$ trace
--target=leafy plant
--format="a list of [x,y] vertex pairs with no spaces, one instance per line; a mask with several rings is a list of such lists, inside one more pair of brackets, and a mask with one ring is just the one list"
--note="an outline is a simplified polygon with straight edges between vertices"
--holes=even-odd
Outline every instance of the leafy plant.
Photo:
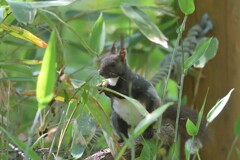
[[[179,115],[182,96],[184,77],[192,66],[197,67],[204,67],[207,62],[215,56],[218,48],[218,40],[214,38],[203,38],[198,44],[193,54],[185,59],[184,53],[181,57],[180,75],[181,79],[179,89],[177,83],[170,79],[176,53],[181,46],[182,33],[184,32],[188,15],[195,11],[194,0],[178,0],[179,6],[185,16],[180,26],[173,6],[177,2],[167,1],[163,4],[158,4],[153,1],[136,0],[130,1],[117,0],[113,2],[105,1],[80,1],[70,0],[38,1],[19,1],[7,0],[0,2],[0,32],[1,36],[0,53],[0,119],[1,127],[0,156],[6,159],[27,158],[35,159],[72,158],[85,158],[104,148],[110,148],[115,157],[123,160],[124,151],[131,147],[131,158],[135,159],[135,139],[140,136],[149,125],[158,120],[171,103],[167,103],[149,114],[144,107],[137,101],[129,97],[117,93],[135,105],[136,109],[145,117],[131,133],[122,147],[117,141],[117,137],[113,130],[109,115],[111,111],[110,102],[104,95],[99,95],[96,84],[103,79],[97,74],[99,60],[109,48],[113,41],[118,41],[121,36],[125,37],[129,64],[134,70],[148,79],[160,70],[158,66],[167,53],[171,53],[170,66],[167,70],[167,79],[156,86],[157,91],[164,101],[169,98],[178,101]],[[151,150],[151,158],[157,158],[161,144],[150,141],[144,141],[142,154],[139,159],[145,159]],[[209,123],[213,120],[226,103],[232,91],[224,98],[210,111],[207,119]],[[195,136],[198,132],[203,110],[201,109],[197,125],[187,120],[187,128],[190,135]],[[179,156],[180,145],[177,137],[178,133],[176,128],[174,146],[169,152],[170,158]],[[25,154],[19,155],[11,149],[12,144],[17,147]],[[176,123],[178,129],[178,117]]]

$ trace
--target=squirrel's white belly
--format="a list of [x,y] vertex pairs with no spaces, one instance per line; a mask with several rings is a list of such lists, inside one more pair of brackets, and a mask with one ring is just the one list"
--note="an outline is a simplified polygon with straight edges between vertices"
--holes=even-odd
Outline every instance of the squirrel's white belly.
[[130,125],[136,126],[144,117],[136,108],[132,103],[125,99],[120,99],[115,97],[113,100],[113,108],[116,113],[125,121]]

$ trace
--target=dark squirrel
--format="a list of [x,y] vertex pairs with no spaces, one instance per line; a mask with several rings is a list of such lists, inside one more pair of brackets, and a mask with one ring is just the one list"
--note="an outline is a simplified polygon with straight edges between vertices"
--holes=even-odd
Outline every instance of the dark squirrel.
[[[133,98],[140,102],[146,109],[150,113],[161,105],[161,101],[153,85],[142,77],[136,73],[132,71],[128,65],[126,57],[126,50],[123,46],[123,42],[122,41],[120,51],[116,54],[115,42],[111,49],[109,54],[102,59],[100,64],[99,73],[102,76],[107,79],[107,83],[99,83],[98,87],[99,86],[108,88],[125,95]],[[111,100],[112,112],[112,123],[114,128],[118,135],[122,138],[122,136],[128,137],[128,129],[135,126],[144,118],[135,108],[129,101],[120,96],[110,92],[102,90]],[[198,117],[198,113],[186,107],[182,107],[181,109],[179,121],[179,127],[185,129],[185,125],[188,118],[192,120],[196,124]],[[163,115],[163,119],[169,119],[175,122],[177,113],[177,109],[176,105],[172,105],[166,110]],[[143,134],[144,138],[151,138],[153,135],[153,129],[151,125]],[[200,128],[199,135],[203,135],[205,128],[204,122],[201,122]]]

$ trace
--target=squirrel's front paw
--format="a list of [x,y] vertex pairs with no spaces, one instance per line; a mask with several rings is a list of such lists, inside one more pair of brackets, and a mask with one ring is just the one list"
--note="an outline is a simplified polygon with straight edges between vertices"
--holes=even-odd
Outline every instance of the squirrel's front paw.
[[[107,87],[107,81],[104,81],[99,83],[98,82],[97,87],[103,87],[103,88]],[[103,89],[99,89],[98,91],[98,95],[99,94],[103,93]]]

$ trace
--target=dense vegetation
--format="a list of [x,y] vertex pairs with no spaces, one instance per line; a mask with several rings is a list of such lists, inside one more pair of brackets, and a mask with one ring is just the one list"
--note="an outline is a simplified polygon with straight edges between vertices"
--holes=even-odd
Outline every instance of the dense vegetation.
[[[184,76],[188,73],[198,74],[197,70],[192,69],[191,66],[199,67],[198,63],[202,64],[200,68],[204,67],[205,63],[215,56],[218,46],[217,38],[207,38],[197,43],[191,56],[184,58],[181,49],[183,40],[182,36],[188,15],[194,12],[194,4],[192,0],[186,1],[182,0],[176,1],[171,0],[157,1],[132,0],[131,2],[119,0],[104,0],[100,1],[90,0],[76,1],[72,0],[52,1],[8,1],[0,1],[0,25],[1,33],[0,56],[0,119],[1,129],[0,154],[3,159],[21,159],[28,156],[34,159],[53,159],[57,157],[64,159],[84,158],[102,149],[109,148],[110,144],[104,137],[111,138],[117,152],[116,156],[121,157],[123,153],[121,153],[109,119],[111,111],[109,99],[102,94],[98,94],[97,84],[104,79],[98,75],[99,60],[109,49],[114,41],[118,43],[123,36],[128,53],[128,63],[134,71],[140,74],[148,80],[161,70],[160,64],[166,55],[173,55],[169,60],[170,67],[160,79],[156,86],[158,92],[163,101],[177,101],[179,106],[186,103],[186,98],[182,95]],[[143,151],[139,159],[153,159],[156,155],[167,156],[160,148],[162,146],[151,141],[144,141]],[[145,120],[133,132],[131,138],[127,140],[121,152],[128,147],[134,152],[134,139],[139,136],[150,122]],[[170,75],[176,52],[180,53],[178,80],[174,79]],[[189,135],[193,137],[198,133],[199,125],[192,124],[190,120],[187,126]],[[153,121],[160,117],[168,105],[167,104],[149,116]],[[231,93],[231,92],[214,107],[223,109]],[[220,113],[213,110],[208,116],[209,123]],[[179,6],[185,16],[182,21],[178,14]],[[170,152],[168,156],[178,156],[178,152]],[[136,103],[131,97],[126,97],[130,101]],[[204,57],[206,61],[202,62],[200,57]],[[178,141],[175,136],[175,148]],[[201,111],[199,121],[200,123],[202,116]],[[103,137],[102,128],[105,133]]]

